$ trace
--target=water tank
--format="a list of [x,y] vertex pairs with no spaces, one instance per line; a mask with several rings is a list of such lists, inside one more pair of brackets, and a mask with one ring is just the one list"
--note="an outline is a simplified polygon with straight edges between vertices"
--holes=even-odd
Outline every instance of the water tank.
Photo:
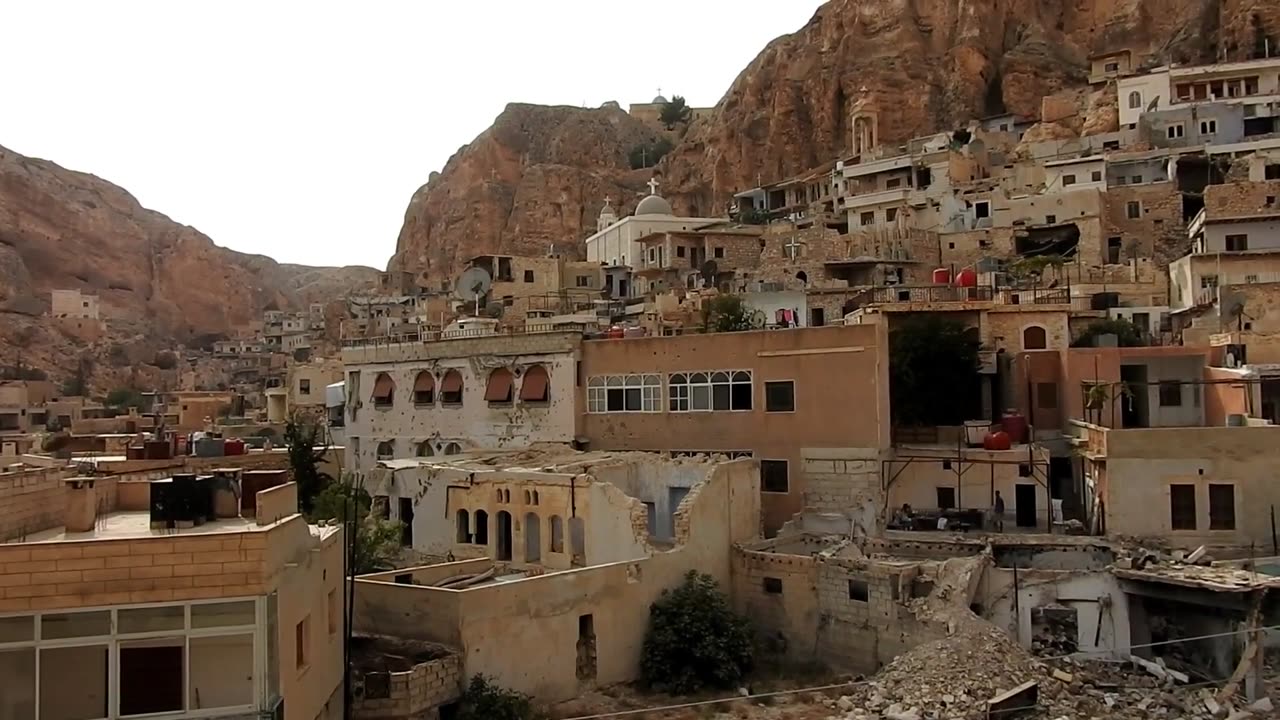
[[983,448],[987,450],[1009,450],[1012,446],[1012,441],[1008,433],[1003,431],[995,431],[985,435],[983,439]]
[[1003,414],[1001,420],[1002,429],[1008,436],[1011,442],[1015,444],[1020,444],[1026,442],[1028,427],[1027,420],[1021,413],[1013,409],[1009,409]]
[[1226,418],[1226,425],[1229,427],[1245,427],[1247,424],[1247,416],[1243,414],[1229,414]]
[[932,271],[932,283],[938,285],[948,285],[951,281],[951,271],[947,268],[938,268]]
[[239,439],[227,439],[224,443],[224,453],[228,456],[233,456],[244,455],[246,452],[246,446],[243,440]]
[[1115,292],[1102,292],[1091,295],[1090,310],[1105,310],[1117,307],[1119,306],[1119,293]]
[[955,284],[960,287],[977,287],[978,276],[975,270],[971,268],[966,268],[957,273]]

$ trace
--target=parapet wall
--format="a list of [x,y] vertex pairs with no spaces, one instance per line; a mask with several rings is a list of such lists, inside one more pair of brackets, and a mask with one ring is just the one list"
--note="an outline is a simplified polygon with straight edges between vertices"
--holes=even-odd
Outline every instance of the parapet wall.
[[418,664],[408,671],[384,673],[365,673],[356,689],[363,690],[353,702],[353,717],[359,720],[405,720],[436,717],[435,711],[439,706],[456,701],[462,694],[462,664],[457,654],[450,655]]

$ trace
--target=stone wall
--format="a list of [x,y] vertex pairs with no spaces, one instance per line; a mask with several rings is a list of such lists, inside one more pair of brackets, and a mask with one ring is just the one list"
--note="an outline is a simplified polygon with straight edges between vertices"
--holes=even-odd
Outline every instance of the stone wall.
[[1260,182],[1242,182],[1220,185],[1211,185],[1205,189],[1205,206],[1207,215],[1211,218],[1280,213],[1280,181],[1262,181]]
[[805,478],[804,507],[806,512],[840,516],[848,520],[855,535],[868,536],[876,534],[883,524],[883,494],[881,490],[880,455],[875,448],[801,448]]
[[[1120,259],[1123,264],[1135,259],[1151,258],[1161,270],[1190,250],[1190,244],[1183,219],[1183,199],[1173,182],[1129,186],[1112,186],[1104,196],[1102,257],[1091,260],[1094,264],[1107,260],[1108,242],[1118,238],[1120,243]],[[1167,273],[1162,272],[1155,274],[1160,291],[1167,287]],[[1130,202],[1138,202],[1139,218],[1129,218]]]
[[381,688],[376,691],[369,675],[364,678],[364,694],[356,698],[353,704],[353,717],[359,720],[414,720],[438,718],[438,707],[456,701],[462,695],[462,665],[457,655],[451,654],[446,657],[440,658],[416,665],[409,671],[388,673],[386,697],[379,697]]
[[[67,469],[59,467],[0,473],[0,540],[12,540],[30,533],[61,525],[66,511],[65,486],[62,479],[71,475]],[[100,485],[97,491],[102,492],[104,488]]]

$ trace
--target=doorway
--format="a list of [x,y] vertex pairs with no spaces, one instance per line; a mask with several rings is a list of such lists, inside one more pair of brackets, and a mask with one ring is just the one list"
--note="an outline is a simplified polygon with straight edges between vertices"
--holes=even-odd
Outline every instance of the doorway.
[[1148,371],[1147,365],[1122,365],[1120,369],[1120,379],[1123,385],[1114,392],[1113,402],[1121,404],[1121,420],[1123,428],[1149,428]]
[[1022,528],[1035,528],[1037,524],[1036,509],[1036,484],[1015,484],[1015,500],[1016,526]]
[[579,617],[579,630],[576,650],[576,675],[579,682],[592,682],[596,679],[597,671],[597,660],[596,637],[594,630],[593,615],[587,614]]
[[497,560],[502,561],[511,561],[512,557],[512,519],[510,513],[506,511],[500,511],[497,516]]
[[523,528],[525,541],[525,555],[524,560],[528,563],[535,563],[540,561],[541,552],[540,529],[540,518],[535,514],[531,512],[525,515]]
[[402,546],[411,547],[413,544],[413,517],[414,515],[412,498],[398,498],[399,519],[401,523],[401,542]]

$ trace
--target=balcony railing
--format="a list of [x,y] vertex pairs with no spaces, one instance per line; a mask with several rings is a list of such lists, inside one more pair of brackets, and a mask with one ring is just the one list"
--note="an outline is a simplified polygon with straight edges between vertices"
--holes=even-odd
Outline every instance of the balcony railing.
[[343,348],[356,348],[413,343],[424,343],[483,337],[505,337],[541,334],[566,333],[586,333],[598,329],[598,325],[585,323],[529,323],[522,327],[476,328],[441,330],[437,328],[423,330],[393,335],[363,338],[351,338],[343,340]]

